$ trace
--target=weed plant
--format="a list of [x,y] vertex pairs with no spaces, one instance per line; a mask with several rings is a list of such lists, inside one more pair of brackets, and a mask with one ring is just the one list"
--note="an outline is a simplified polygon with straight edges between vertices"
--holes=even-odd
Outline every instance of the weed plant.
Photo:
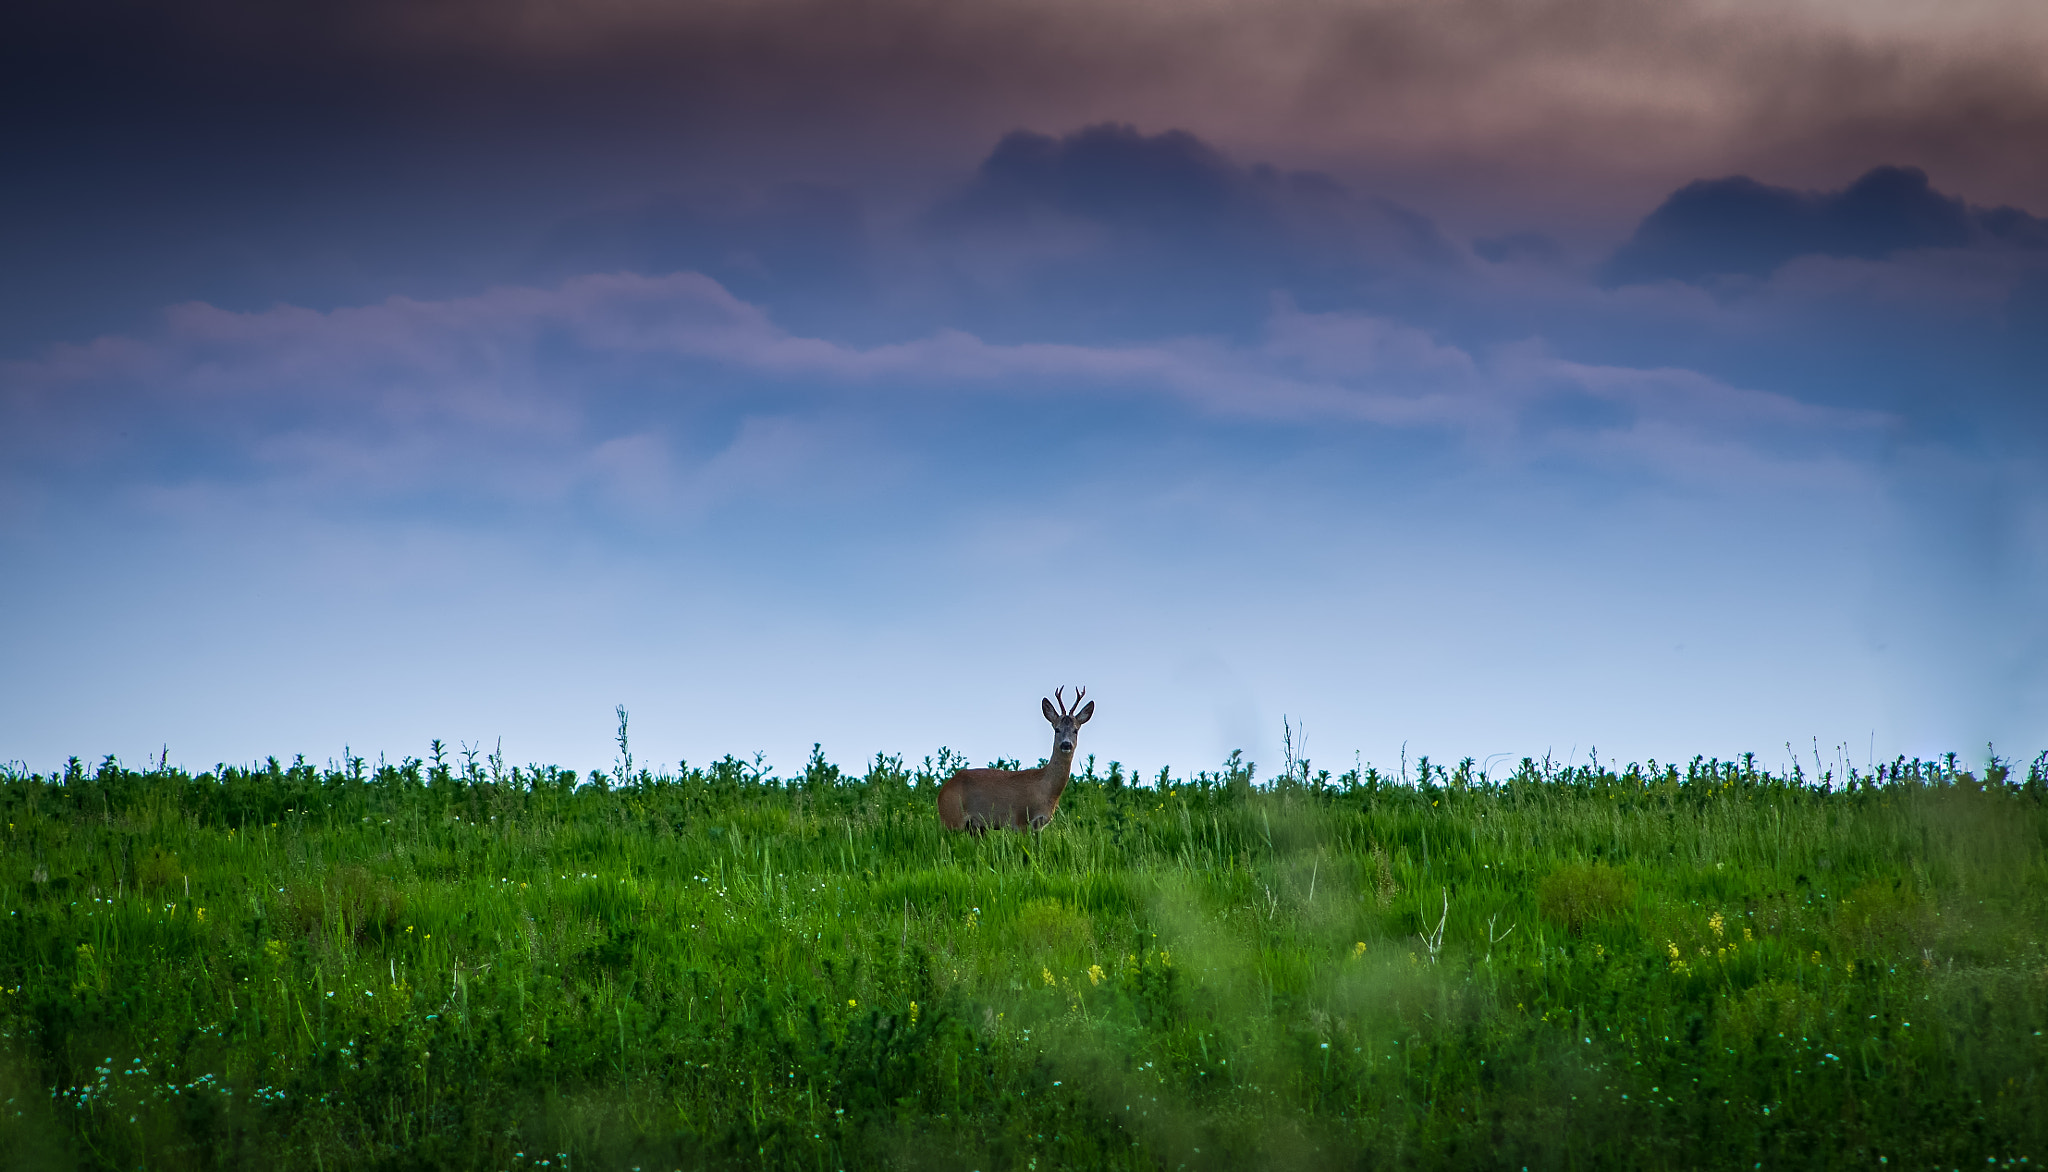
[[657,773],[624,764],[586,774],[435,751],[427,760],[134,771],[118,764],[0,773],[0,1162],[17,1167],[516,1169],[1615,1168],[2028,1167],[2048,1157],[2048,754],[2026,771],[1914,761],[1816,778],[1739,761],[1606,768],[1527,761],[1505,779],[1423,763],[1407,782],[1365,768],[1334,778],[1298,762],[1260,785],[1241,758],[1189,780],[1086,768],[1043,835],[952,836],[938,828],[932,798],[957,759],[877,758],[858,776],[814,755],[795,777],[735,758]]

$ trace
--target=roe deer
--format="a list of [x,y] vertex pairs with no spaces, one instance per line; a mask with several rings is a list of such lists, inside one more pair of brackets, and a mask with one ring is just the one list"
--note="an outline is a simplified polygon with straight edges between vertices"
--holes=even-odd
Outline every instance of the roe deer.
[[[1092,701],[1081,707],[1086,688],[1080,688],[1070,709],[1063,700],[1057,709],[1052,699],[1042,700],[1043,715],[1054,727],[1053,750],[1047,764],[1031,769],[962,768],[942,785],[936,802],[943,827],[979,835],[994,827],[1040,830],[1051,821],[1070,776],[1079,726],[1091,719],[1095,706]],[[1062,697],[1063,689],[1056,689],[1055,697]]]

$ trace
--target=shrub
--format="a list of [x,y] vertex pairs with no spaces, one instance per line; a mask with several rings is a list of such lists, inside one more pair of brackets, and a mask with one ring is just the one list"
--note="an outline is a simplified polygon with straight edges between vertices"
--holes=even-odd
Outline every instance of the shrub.
[[1633,903],[1636,886],[1624,871],[1596,861],[1591,863],[1570,863],[1546,875],[1538,884],[1538,908],[1541,915],[1564,926],[1574,935],[1581,935],[1589,922],[1609,916]]

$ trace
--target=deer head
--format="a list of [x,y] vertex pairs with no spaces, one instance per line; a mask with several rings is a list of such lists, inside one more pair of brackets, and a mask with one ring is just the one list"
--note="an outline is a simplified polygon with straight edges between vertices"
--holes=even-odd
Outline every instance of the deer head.
[[1083,706],[1081,702],[1085,696],[1085,688],[1078,688],[1071,707],[1063,700],[1063,687],[1055,690],[1055,696],[1062,699],[1057,708],[1053,698],[1042,699],[1042,713],[1055,730],[1054,755],[1071,755],[1076,748],[1078,728],[1092,717],[1095,707],[1092,701]]

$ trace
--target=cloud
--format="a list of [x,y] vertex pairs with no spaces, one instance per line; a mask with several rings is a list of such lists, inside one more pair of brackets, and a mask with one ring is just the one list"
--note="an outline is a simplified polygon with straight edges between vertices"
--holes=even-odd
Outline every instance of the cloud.
[[2014,208],[1977,209],[1931,188],[1927,175],[1917,168],[1889,166],[1873,169],[1840,192],[1804,192],[1766,185],[1744,176],[1696,181],[1679,190],[1648,216],[1603,267],[1601,278],[1614,285],[1664,279],[1695,281],[1726,275],[1764,277],[1795,257],[1809,255],[1876,260],[1913,249],[1960,248],[1976,244],[2039,249],[2048,247],[2048,222]]
[[[466,499],[530,505],[564,501],[586,491],[643,512],[664,492],[673,506],[730,497],[735,486],[773,482],[760,469],[778,451],[795,461],[802,453],[789,444],[765,444],[752,418],[764,413],[706,371],[722,367],[764,368],[804,343],[781,335],[759,311],[701,275],[585,277],[551,288],[501,287],[470,297],[428,301],[405,298],[323,312],[288,306],[237,313],[198,303],[173,306],[152,334],[55,347],[41,360],[0,364],[0,411],[18,424],[2,442],[30,482],[86,484],[126,465],[127,476],[182,486],[257,480],[351,502]],[[650,389],[646,356],[699,361],[695,370],[668,360]],[[690,470],[704,461],[747,475],[706,477]]]
[[[1973,201],[2048,208],[2048,156],[2025,147],[2048,136],[2048,16],[1998,3],[1929,21],[1847,5],[1708,0],[1630,7],[1594,0],[1325,3],[1227,0],[1193,9],[1141,1],[1003,0],[947,7],[912,0],[574,4],[310,0],[286,10],[237,0],[76,5],[30,0],[0,15],[0,103],[25,114],[0,129],[13,181],[0,187],[0,352],[23,355],[54,339],[134,332],[162,305],[351,307],[397,292],[426,300],[598,271],[701,271],[810,334],[880,340],[950,325],[998,342],[1052,334],[1099,343],[1165,332],[1253,332],[1272,289],[1326,310],[1434,250],[1432,223],[1479,236],[1481,256],[1541,258],[1546,233],[1567,257],[1606,247],[1684,179],[1742,172],[1767,183],[1832,189],[1884,159],[1922,165]],[[909,224],[942,195],[960,197],[943,257]]]
[[861,197],[844,187],[810,183],[776,183],[762,190],[720,189],[662,194],[572,214],[551,230],[532,261],[533,273],[548,281],[593,272],[671,273],[687,271],[706,274],[740,297],[773,301],[779,312],[839,313],[872,297],[876,268],[874,246]]
[[928,236],[957,280],[954,296],[979,302],[961,323],[980,332],[1027,330],[1090,339],[1241,329],[1261,319],[1271,291],[1284,290],[1301,302],[1353,301],[1362,282],[1392,272],[1453,263],[1459,253],[1426,217],[1384,199],[1354,193],[1328,175],[1237,163],[1193,133],[1176,129],[1149,135],[1125,123],[1103,123],[1057,137],[1019,130],[1003,137],[964,187],[927,215]]
[[1028,230],[1043,220],[1082,220],[1160,242],[1177,252],[1203,245],[1222,254],[1335,250],[1346,260],[1414,259],[1440,263],[1453,258],[1454,250],[1426,218],[1384,199],[1355,195],[1326,173],[1285,171],[1266,164],[1241,166],[1193,133],[1177,129],[1149,135],[1126,123],[1101,123],[1057,138],[1027,131],[1012,131],[997,144],[966,188],[936,209],[930,219],[943,229],[964,233]]
[[[1887,417],[1737,387],[1696,372],[1567,361],[1537,341],[1473,353],[1409,325],[1364,313],[1308,313],[1280,300],[1256,340],[1172,339],[1136,344],[996,343],[957,330],[865,347],[794,333],[705,276],[608,274],[437,301],[398,299],[324,313],[289,307],[242,314],[199,304],[174,307],[156,335],[58,347],[41,360],[0,366],[0,407],[10,422],[3,450],[21,483],[275,484],[330,502],[461,502],[530,508],[587,500],[630,515],[687,517],[762,493],[847,491],[874,477],[876,437],[938,424],[977,433],[1005,401],[1069,405],[1078,428],[1114,436],[1125,405],[1197,428],[1251,421],[1301,436],[1426,430],[1499,467],[1549,460],[1677,483],[1838,483],[1882,433]],[[894,460],[935,460],[937,453],[906,450]],[[1155,434],[1130,434],[1115,442],[1157,443]]]
[[1463,255],[1426,217],[1384,199],[1353,192],[1327,175],[1240,164],[1184,129],[1148,134],[1124,124],[1104,123],[1056,137],[1018,130],[1004,136],[967,180],[901,224],[875,225],[858,195],[843,187],[790,183],[661,194],[570,216],[550,231],[527,278],[538,282],[598,271],[705,273],[740,297],[772,306],[783,322],[829,336],[879,338],[919,329],[956,328],[999,341],[1049,337],[1088,342],[1204,332],[1243,335],[1257,329],[1276,290],[1301,303],[1326,306],[1355,301],[1362,283],[1421,268],[1446,269]]
[[252,128],[297,131],[262,140],[310,152],[369,140],[602,164],[598,171],[695,173],[776,156],[778,174],[900,170],[919,156],[970,150],[1011,126],[1072,126],[1114,117],[1148,125],[1187,125],[1232,148],[1252,144],[1294,160],[1364,160],[1368,172],[1454,175],[1523,200],[1562,190],[1625,202],[1680,175],[1759,169],[1815,182],[1882,157],[1924,161],[2011,201],[2048,192],[2048,165],[2019,148],[2048,127],[2048,86],[2037,66],[2048,40],[2048,16],[2024,0],[1918,17],[1909,6],[1702,0],[1645,6],[1558,0],[1506,7],[1488,0],[1397,0],[1357,5],[1229,0],[1194,8],[1141,1],[1002,0],[959,6],[888,0],[852,6],[821,0],[723,4],[311,0],[282,9],[245,0],[206,0],[169,9],[132,0],[85,6],[35,0],[11,7],[0,80],[10,106],[39,114],[23,144],[78,157],[79,143],[122,131],[230,146]]

